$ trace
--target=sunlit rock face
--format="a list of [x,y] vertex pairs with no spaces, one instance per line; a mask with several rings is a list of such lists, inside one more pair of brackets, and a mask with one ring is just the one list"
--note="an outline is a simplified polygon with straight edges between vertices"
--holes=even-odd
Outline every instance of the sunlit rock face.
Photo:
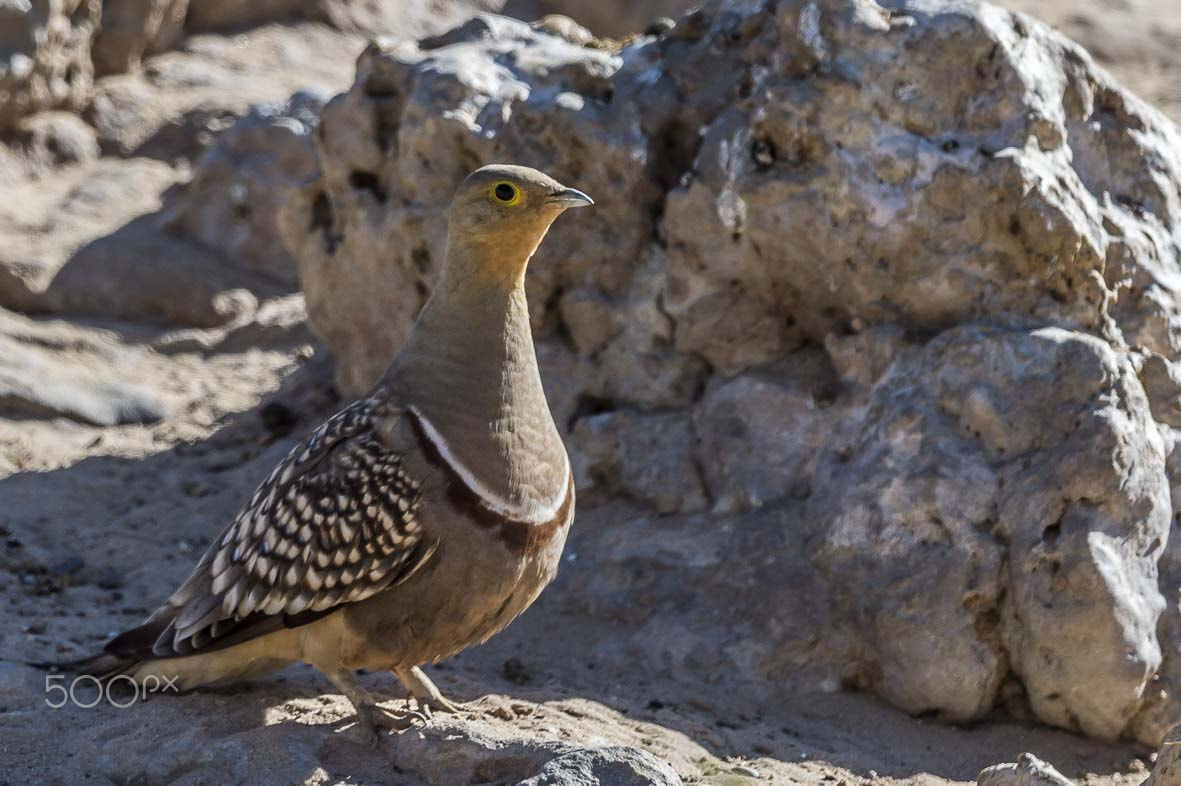
[[374,381],[397,350],[436,277],[444,252],[446,209],[458,180],[480,163],[510,161],[539,167],[594,196],[596,208],[560,219],[530,265],[528,289],[545,382],[573,453],[585,503],[578,559],[555,589],[572,608],[636,626],[635,636],[602,644],[604,656],[645,660],[691,674],[728,673],[757,686],[866,689],[907,710],[959,721],[981,717],[998,705],[1098,737],[1153,740],[1181,717],[1177,546],[1172,544],[1174,449],[1181,391],[1178,254],[1181,247],[1181,135],[1172,123],[1113,82],[1082,50],[1032,18],[956,2],[711,2],[665,31],[612,46],[569,25],[536,25],[485,15],[419,44],[374,45],[361,57],[354,87],[325,106],[316,140],[317,174],[283,211],[283,240],[298,264],[312,326],[336,355],[340,388],[358,394]]

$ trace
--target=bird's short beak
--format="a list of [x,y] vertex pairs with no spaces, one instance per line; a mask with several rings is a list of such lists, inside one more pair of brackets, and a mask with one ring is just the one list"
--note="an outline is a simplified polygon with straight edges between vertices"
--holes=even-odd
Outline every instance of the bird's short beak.
[[576,189],[570,188],[566,188],[550,196],[549,202],[560,205],[565,208],[569,208],[594,205],[594,201],[586,194]]

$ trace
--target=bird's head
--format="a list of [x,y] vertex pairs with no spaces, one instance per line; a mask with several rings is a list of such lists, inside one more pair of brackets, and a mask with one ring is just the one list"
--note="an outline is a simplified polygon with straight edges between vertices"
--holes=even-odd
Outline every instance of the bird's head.
[[527,263],[556,217],[569,208],[592,205],[594,200],[582,192],[565,186],[543,172],[523,166],[493,164],[476,169],[459,186],[453,199],[449,220],[448,241],[450,252],[457,253],[478,272],[491,274],[498,278],[517,279],[522,278]]

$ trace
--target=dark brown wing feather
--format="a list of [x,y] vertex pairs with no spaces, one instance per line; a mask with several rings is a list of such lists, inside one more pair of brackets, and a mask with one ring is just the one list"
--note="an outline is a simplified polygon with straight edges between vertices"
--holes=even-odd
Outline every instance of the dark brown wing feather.
[[419,520],[421,484],[405,472],[403,456],[383,443],[376,426],[394,412],[372,398],[361,400],[334,416],[287,456],[257,490],[247,506],[210,549],[187,581],[146,624],[121,635],[107,645],[106,651],[124,656],[169,657],[225,647],[282,628],[306,624],[342,604],[365,599],[408,577],[428,560],[435,547]]

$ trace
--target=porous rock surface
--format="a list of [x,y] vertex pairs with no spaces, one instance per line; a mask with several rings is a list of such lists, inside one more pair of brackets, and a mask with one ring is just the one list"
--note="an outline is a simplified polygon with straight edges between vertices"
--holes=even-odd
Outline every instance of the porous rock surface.
[[[469,17],[473,12],[498,10],[504,0],[421,0],[390,2],[383,0],[111,0],[1,0],[0,5],[0,140],[30,134],[21,121],[44,110],[88,110],[91,122],[100,128],[113,100],[134,105],[122,111],[160,111],[160,102],[150,91],[153,74],[148,74],[148,86],[137,77],[144,57],[183,46],[187,36],[215,32],[246,36],[257,28],[280,23],[312,22],[349,34],[415,37],[436,32]],[[216,67],[212,72],[188,71],[183,86],[190,89],[217,78]],[[95,78],[124,76],[131,71],[135,77],[95,88]],[[233,57],[222,57],[228,66]]]
[[1022,753],[1018,762],[994,765],[982,770],[977,780],[977,786],[1073,786],[1073,783],[1049,764],[1028,753]]
[[91,39],[99,24],[101,0],[4,0],[0,5],[0,133],[12,130],[23,117],[40,110],[58,108],[76,109],[86,97],[92,83]]
[[1181,782],[1181,727],[1175,727],[1166,733],[1163,740],[1150,776],[1141,786],[1170,786]]
[[312,139],[324,98],[315,92],[304,92],[280,104],[260,104],[224,131],[196,162],[193,177],[170,197],[162,219],[168,230],[215,250],[240,265],[290,285],[297,283],[296,263],[284,251],[278,232],[277,213],[295,189],[318,172]]
[[356,394],[372,383],[398,348],[440,267],[447,205],[459,178],[481,163],[507,160],[539,167],[594,196],[597,207],[561,218],[529,267],[528,290],[546,385],[571,446],[594,526],[570,545],[595,551],[594,568],[568,568],[569,604],[596,617],[636,624],[634,646],[612,650],[685,675],[729,673],[776,687],[864,688],[907,710],[959,721],[982,717],[997,705],[1097,737],[1156,741],[1181,715],[1181,619],[1176,604],[1181,544],[1171,543],[1181,354],[1178,266],[1181,243],[1181,134],[1171,122],[1112,81],[1085,52],[1037,21],[992,6],[919,0],[780,0],[771,3],[714,0],[664,33],[605,50],[568,27],[554,35],[507,18],[484,16],[420,44],[372,45],[360,58],[355,85],[324,108],[316,146],[320,173],[283,212],[283,238],[299,265],[311,326],[337,356],[339,387]]

